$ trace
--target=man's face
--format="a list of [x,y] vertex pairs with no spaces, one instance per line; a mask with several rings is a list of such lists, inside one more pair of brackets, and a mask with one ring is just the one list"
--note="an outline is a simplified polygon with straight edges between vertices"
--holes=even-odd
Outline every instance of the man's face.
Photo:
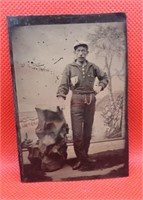
[[81,46],[77,47],[77,49],[75,51],[76,58],[79,62],[83,62],[85,60],[88,53],[88,51],[86,47]]

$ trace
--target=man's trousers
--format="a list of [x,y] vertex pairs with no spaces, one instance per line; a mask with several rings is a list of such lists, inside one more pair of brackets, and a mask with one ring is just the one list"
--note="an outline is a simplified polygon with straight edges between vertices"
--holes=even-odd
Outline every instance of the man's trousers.
[[79,161],[83,161],[87,159],[88,155],[88,151],[90,144],[92,128],[94,117],[95,109],[95,105],[96,99],[94,94],[73,94],[71,100],[71,117],[73,136],[73,140],[74,148],[77,158]]

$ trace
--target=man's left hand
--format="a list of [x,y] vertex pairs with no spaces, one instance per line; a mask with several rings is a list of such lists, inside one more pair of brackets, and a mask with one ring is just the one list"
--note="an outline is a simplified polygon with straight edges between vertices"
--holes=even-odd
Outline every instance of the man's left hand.
[[102,86],[95,86],[94,89],[95,93],[97,94],[102,90]]

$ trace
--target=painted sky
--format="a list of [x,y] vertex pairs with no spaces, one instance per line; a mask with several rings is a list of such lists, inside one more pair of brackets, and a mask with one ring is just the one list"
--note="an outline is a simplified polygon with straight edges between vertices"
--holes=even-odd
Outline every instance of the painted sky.
[[[39,25],[19,27],[15,28],[12,33],[12,42],[16,83],[18,102],[18,107],[20,112],[27,111],[33,111],[36,105],[42,105],[55,106],[57,103],[56,92],[61,78],[61,74],[67,64],[73,62],[74,59],[73,46],[76,40],[83,41],[87,41],[87,34],[94,32],[99,24],[90,24],[79,24],[43,25]],[[95,57],[95,52],[95,51],[89,52],[87,59],[92,62],[96,63],[99,67],[104,68],[104,62],[103,58],[99,58]],[[113,63],[114,69],[119,69],[121,66],[123,61],[122,58],[114,58]],[[114,85],[114,90],[124,90],[124,82],[116,79],[116,85]],[[117,26],[122,29],[123,27],[123,23],[110,23],[110,25]],[[99,95],[99,98],[107,94],[107,88],[104,92]],[[70,94],[67,99],[67,105],[70,98]],[[109,23],[106,23],[105,26],[109,26]],[[90,51],[90,45],[88,50]]]

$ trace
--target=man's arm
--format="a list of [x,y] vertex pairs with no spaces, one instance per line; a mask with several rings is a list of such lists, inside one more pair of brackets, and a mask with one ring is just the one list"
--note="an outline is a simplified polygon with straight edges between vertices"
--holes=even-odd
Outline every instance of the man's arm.
[[59,106],[62,110],[63,109],[65,108],[64,101],[66,98],[67,93],[68,95],[69,89],[69,74],[70,76],[69,71],[69,66],[67,66],[64,71],[62,77],[61,82],[58,88],[57,95],[56,95],[58,98],[59,102]]
[[69,70],[69,66],[65,66],[67,67],[64,69],[60,85],[59,85],[57,93],[57,97],[64,97],[62,98],[66,99],[66,95],[68,94],[69,90],[69,75],[70,77]]
[[109,81],[108,80],[107,74],[100,69],[99,68],[98,66],[95,66],[95,73],[97,77],[99,80],[99,85],[102,91],[105,87],[106,87]]

